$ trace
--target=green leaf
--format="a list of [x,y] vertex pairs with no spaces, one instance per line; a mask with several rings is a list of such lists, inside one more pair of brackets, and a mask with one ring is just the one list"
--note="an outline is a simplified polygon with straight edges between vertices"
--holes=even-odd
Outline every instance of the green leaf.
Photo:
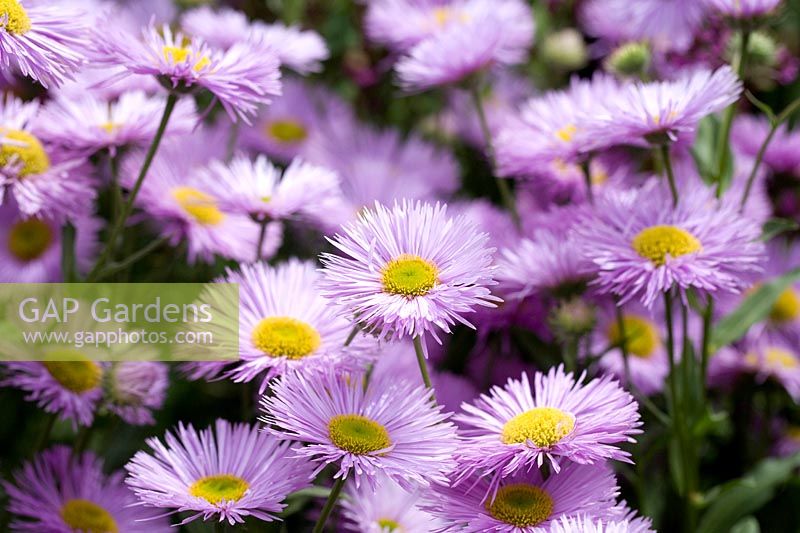
[[691,151],[693,157],[697,168],[703,180],[709,183],[713,183],[715,138],[719,127],[714,116],[710,114],[699,123],[694,145],[692,146]]
[[696,533],[716,533],[730,531],[740,520],[756,511],[772,499],[778,486],[788,481],[793,474],[794,469],[800,466],[800,453],[789,458],[777,459],[767,459],[758,464],[751,473],[741,478],[725,484],[720,488],[711,489],[717,494],[712,501],[708,509],[703,516]]
[[800,228],[800,224],[793,220],[781,218],[773,218],[766,221],[762,227],[762,233],[760,240],[766,242],[783,233],[784,233],[796,230]]
[[730,533],[760,533],[760,527],[758,521],[752,516],[748,516],[741,520],[737,523],[731,528]]
[[751,326],[767,318],[775,302],[783,291],[787,289],[791,284],[800,279],[800,268],[797,268],[762,285],[746,297],[736,310],[721,319],[715,326],[712,333],[712,348],[717,348],[735,342],[745,334]]

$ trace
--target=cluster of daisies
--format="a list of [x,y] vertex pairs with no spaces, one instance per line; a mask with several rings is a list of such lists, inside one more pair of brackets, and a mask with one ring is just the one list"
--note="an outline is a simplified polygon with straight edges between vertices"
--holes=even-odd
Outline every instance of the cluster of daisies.
[[[67,533],[165,532],[198,520],[234,530],[280,519],[299,531],[409,532],[642,533],[663,530],[695,531],[707,485],[700,455],[712,410],[725,410],[735,391],[762,388],[785,407],[746,420],[768,435],[767,453],[787,457],[800,451],[800,249],[795,239],[800,212],[800,132],[786,125],[800,100],[774,112],[744,89],[765,90],[793,79],[799,64],[766,31],[782,7],[780,0],[596,0],[551,2],[535,11],[523,0],[369,0],[356,8],[359,44],[339,53],[316,32],[225,7],[164,0],[0,0],[0,282],[188,281],[237,284],[238,314],[211,327],[239,343],[230,361],[171,364],[151,360],[156,350],[134,345],[98,350],[47,346],[47,362],[36,362],[30,347],[0,338],[0,382],[48,414],[32,456],[2,482],[10,530]],[[172,379],[199,396],[224,385],[242,392],[242,410],[206,426],[163,418]],[[666,438],[675,502],[682,501],[681,517],[662,516],[628,486],[648,481],[636,441]],[[113,473],[91,439],[99,418],[131,426],[172,426],[161,436],[151,436]],[[377,87],[384,81],[406,102],[436,94],[432,110],[393,107]],[[541,60],[555,70],[561,89],[539,90],[528,75]],[[424,112],[411,131],[400,131],[372,118]],[[54,424],[78,434],[72,447],[50,442]],[[175,279],[171,269],[185,262],[193,279]],[[549,28],[564,17],[582,30]],[[596,66],[588,77],[563,74]],[[321,80],[334,74],[338,92]],[[323,68],[343,55],[343,67]]]

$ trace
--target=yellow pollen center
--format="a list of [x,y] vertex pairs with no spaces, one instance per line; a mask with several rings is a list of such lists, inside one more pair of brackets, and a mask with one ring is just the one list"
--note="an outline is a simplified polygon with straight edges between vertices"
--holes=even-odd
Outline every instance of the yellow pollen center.
[[397,521],[390,519],[384,518],[377,521],[379,527],[384,530],[391,532],[397,532],[402,531],[401,525]]
[[328,423],[329,436],[334,445],[341,449],[357,455],[367,454],[388,448],[391,444],[391,440],[385,427],[377,422],[361,415],[352,414],[334,416]]
[[765,350],[764,355],[765,361],[768,365],[788,369],[792,369],[797,368],[800,364],[795,356],[787,350],[781,348],[773,347]]
[[440,6],[433,9],[432,16],[435,26],[443,28],[452,22],[457,21],[463,23],[469,20],[468,14],[463,11],[447,6]]
[[69,391],[79,394],[92,390],[101,384],[103,371],[98,363],[90,360],[80,353],[71,349],[61,349],[48,354],[48,358],[64,360],[50,360],[42,363],[50,375],[62,386]]
[[99,127],[103,130],[109,134],[111,134],[115,132],[120,126],[121,125],[111,122],[105,122],[107,123],[100,124]]
[[225,216],[219,209],[216,204],[214,197],[191,187],[180,186],[173,189],[172,194],[175,199],[184,211],[190,215],[200,224],[213,226],[223,222]]
[[779,296],[773,305],[769,317],[774,322],[783,323],[792,321],[800,317],[800,298],[795,290],[790,287],[783,291]]
[[0,149],[0,166],[5,166],[11,164],[22,164],[18,174],[20,178],[33,174],[40,174],[46,172],[50,167],[50,159],[39,139],[27,132],[19,130],[11,130],[0,128],[0,136],[2,136],[2,145]]
[[31,27],[31,22],[26,11],[19,2],[18,0],[0,0],[0,21],[4,21],[4,27],[7,33],[14,35],[21,35],[27,32]]
[[571,141],[577,131],[577,127],[573,124],[569,124],[555,132],[555,136],[563,142],[567,142]]
[[504,444],[520,444],[531,440],[537,447],[544,448],[552,446],[571,433],[575,425],[574,417],[557,408],[549,407],[536,407],[514,417],[505,424],[502,431],[501,439]]
[[311,354],[318,349],[321,343],[321,337],[317,330],[307,323],[290,317],[275,317],[266,318],[260,321],[253,330],[252,337],[253,343],[259,350],[272,357],[286,357],[293,360],[298,360]]
[[202,498],[213,505],[219,504],[224,501],[232,502],[240,500],[249,488],[249,483],[240,477],[228,474],[218,474],[204,477],[198,480],[191,485],[188,490],[191,495],[197,497]]
[[63,504],[60,511],[61,518],[70,529],[77,532],[88,533],[118,533],[119,529],[112,515],[102,507],[88,500],[82,499],[70,499]]
[[701,242],[690,233],[676,226],[664,225],[658,225],[643,229],[631,240],[631,246],[640,256],[651,261],[655,266],[663,266],[666,262],[668,257],[672,259],[702,250]]
[[632,315],[624,315],[623,320],[624,338],[617,321],[613,322],[608,328],[607,337],[612,344],[620,346],[624,342],[628,352],[634,355],[643,358],[649,358],[660,344],[658,330],[652,322],[643,317]]
[[53,231],[48,224],[38,219],[29,219],[16,222],[11,227],[8,236],[8,248],[12,255],[23,261],[31,261],[41,257],[53,242]]
[[[174,46],[164,46],[162,51],[166,60],[171,62],[176,65],[187,61],[192,53],[188,47],[184,46],[180,47]],[[194,61],[193,70],[198,72],[210,64],[210,60],[206,55],[199,58],[191,57]]]
[[533,527],[547,520],[553,512],[554,506],[553,498],[542,488],[530,484],[520,483],[507,485],[498,489],[494,502],[487,502],[486,507],[490,514],[496,519],[519,528]]
[[438,270],[434,264],[415,255],[403,254],[387,263],[382,272],[382,285],[386,293],[411,297],[424,296],[433,288],[437,280]]
[[299,121],[288,119],[283,120],[278,120],[270,122],[266,127],[266,132],[268,136],[282,143],[289,144],[294,144],[305,140],[308,136],[308,132],[305,126]]

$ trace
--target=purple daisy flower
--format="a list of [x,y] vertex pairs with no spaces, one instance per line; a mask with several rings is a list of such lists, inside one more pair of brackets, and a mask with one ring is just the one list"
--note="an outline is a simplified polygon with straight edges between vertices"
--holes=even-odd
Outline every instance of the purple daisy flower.
[[606,195],[574,226],[581,250],[592,265],[597,278],[592,282],[603,293],[610,293],[620,296],[622,303],[636,297],[649,308],[660,294],[677,288],[681,294],[691,288],[707,293],[724,292],[738,292],[750,283],[748,276],[760,271],[765,246],[759,241],[760,227],[725,204],[720,204],[704,186],[683,189],[679,205],[672,208],[669,194],[660,182],[653,181],[638,190],[624,193]]
[[[775,133],[763,156],[763,163],[774,172],[781,173],[796,174],[800,173],[800,133],[788,130],[787,125],[781,125]],[[731,139],[733,147],[744,155],[752,158],[756,157],[771,127],[766,117],[757,117],[749,115],[738,115],[734,121],[731,133]]]
[[345,255],[321,254],[324,267],[321,285],[323,295],[333,300],[366,330],[382,337],[389,335],[417,337],[429,333],[438,341],[437,328],[449,334],[451,326],[460,323],[473,327],[464,316],[478,306],[493,307],[500,299],[492,295],[489,287],[496,284],[493,280],[492,249],[486,247],[488,236],[479,232],[463,215],[449,219],[446,206],[403,201],[390,209],[376,202],[374,210],[364,210],[359,219],[343,226],[343,235],[338,234],[329,242]]
[[462,404],[462,413],[453,418],[465,428],[461,433],[464,439],[464,445],[458,455],[460,466],[458,478],[459,484],[476,473],[489,479],[488,488],[493,493],[501,480],[519,471],[539,467],[548,459],[555,472],[560,471],[565,460],[583,464],[601,463],[608,459],[630,462],[630,454],[616,446],[622,442],[636,442],[631,436],[642,432],[638,428],[641,424],[636,401],[607,375],[584,383],[585,372],[576,381],[572,373],[567,373],[560,367],[551,369],[547,374],[535,373],[533,389],[525,372],[520,380],[509,380],[504,388],[493,387],[488,395],[483,395],[472,404]]
[[176,431],[166,433],[163,444],[158,438],[151,438],[146,441],[153,451],[152,455],[143,451],[138,451],[126,466],[129,476],[126,480],[142,504],[148,507],[175,509],[174,513],[187,511],[191,513],[180,525],[199,519],[225,521],[232,525],[244,522],[245,517],[250,516],[269,522],[279,519],[277,515],[287,506],[284,502],[287,495],[311,484],[311,465],[294,457],[298,449],[279,441],[254,425],[234,424],[224,420],[217,420],[213,428],[197,431],[190,425],[179,424]]
[[705,0],[706,4],[712,9],[726,16],[742,20],[752,19],[772,15],[776,10],[783,0]]
[[296,217],[315,219],[323,215],[319,212],[330,198],[341,196],[338,174],[325,168],[296,159],[283,171],[274,166],[265,156],[259,156],[253,161],[248,157],[240,155],[228,163],[216,161],[209,164],[206,171],[209,175],[208,181],[212,184],[214,196],[220,198],[219,205],[222,210],[263,219],[280,220]]
[[0,176],[0,202],[5,201],[2,196],[10,196],[15,200],[19,210],[26,216],[46,216],[59,222],[90,211],[96,193],[85,160],[70,158],[62,151],[56,150],[51,146],[42,143],[37,133],[37,116],[40,105],[35,102],[25,103],[10,95],[6,95],[0,106]]
[[[12,200],[0,206],[0,282],[9,283],[37,283],[58,282],[62,280],[61,265],[61,224],[46,218],[30,218],[22,215]],[[102,224],[97,218],[90,216],[77,216],[72,221],[76,229],[75,253],[76,265],[79,272],[86,272],[90,267],[98,247],[97,235]]]
[[18,0],[5,0],[0,11],[0,63],[6,68],[15,67],[24,75],[38,81],[45,87],[57,86],[72,78],[73,73],[79,69],[85,60],[84,51],[89,44],[88,35],[88,28],[85,22],[87,15],[64,2],[22,2]]
[[296,369],[306,369],[317,366],[325,367],[348,363],[358,366],[354,356],[373,344],[360,336],[345,350],[344,346],[353,324],[336,314],[336,309],[320,293],[316,286],[321,277],[313,263],[291,260],[276,267],[271,267],[265,263],[242,266],[239,272],[229,270],[222,281],[240,284],[239,332],[240,361],[225,374],[236,382],[248,382],[261,375],[265,376],[258,392],[263,393],[270,379]]
[[[44,141],[87,156],[108,148],[113,156],[120,147],[147,147],[155,136],[165,104],[164,96],[148,96],[142,91],[123,93],[116,102],[110,102],[90,94],[63,96],[45,106],[37,120],[37,132]],[[183,135],[191,133],[198,121],[193,102],[187,100],[178,101],[169,122],[165,135]]]
[[573,517],[563,517],[551,525],[549,533],[656,533],[649,519],[640,517],[628,519],[600,519],[594,518],[584,515],[580,515]]
[[209,6],[202,6],[184,12],[180,18],[180,25],[186,34],[201,39],[209,45],[215,48],[226,50],[249,36],[252,28],[246,14],[242,11],[226,7],[215,9]]
[[126,32],[100,38],[97,62],[117,66],[124,66],[126,71],[117,75],[116,80],[132,74],[143,74],[155,76],[170,91],[183,91],[201,87],[212,93],[220,102],[232,120],[239,118],[248,123],[260,105],[270,104],[272,97],[281,94],[279,62],[272,48],[257,38],[239,42],[224,52],[213,49],[198,39],[189,40],[181,33],[174,34],[167,24],[159,28],[152,24],[144,30],[141,40]]
[[[481,533],[488,531],[503,533],[548,533],[559,519],[581,513],[596,518],[616,518],[620,513],[614,502],[620,491],[611,469],[604,465],[590,465],[568,464],[559,473],[544,480],[540,472],[536,469],[517,472],[503,480],[498,487],[492,488],[487,477],[472,476],[464,483],[449,487],[434,486],[423,507],[446,524],[433,531],[446,532]],[[487,499],[485,495],[496,489],[496,495]]]
[[427,533],[434,530],[441,525],[440,521],[419,508],[421,491],[415,490],[410,492],[405,490],[385,475],[379,475],[380,480],[376,491],[366,484],[358,488],[350,484],[346,490],[347,497],[341,500],[347,530],[360,533],[384,533],[388,531],[400,531],[404,533]]
[[153,361],[121,361],[111,365],[106,374],[106,400],[105,407],[117,415],[125,422],[132,425],[152,425],[156,423],[151,411],[162,408],[169,383],[169,367],[165,363]]
[[296,449],[296,455],[319,463],[315,474],[334,462],[338,469],[334,477],[344,479],[352,474],[357,488],[365,480],[374,491],[377,487],[381,472],[409,491],[434,483],[447,483],[446,473],[456,465],[452,458],[458,445],[455,428],[441,408],[430,401],[430,390],[406,381],[388,380],[371,380],[367,387],[363,387],[362,374],[343,375],[330,367],[309,372],[293,372],[278,380],[273,388],[274,395],[263,397],[261,403],[266,414],[261,420],[270,427],[268,431],[280,437],[309,444]]
[[[220,199],[215,194],[215,184],[212,176],[202,170],[195,160],[197,156],[188,151],[182,138],[175,138],[163,146],[156,157],[136,199],[136,204],[148,215],[158,222],[158,230],[174,246],[185,238],[188,244],[188,260],[193,263],[197,260],[212,261],[215,254],[228,258],[243,261],[251,261],[257,254],[259,226],[247,216],[223,212],[220,208]],[[282,228],[278,222],[268,224],[262,257],[272,257],[282,241]],[[123,166],[121,183],[127,187],[133,187],[143,154],[139,153],[127,159]]]
[[168,533],[171,529],[165,519],[152,511],[137,505],[134,495],[124,484],[122,471],[105,475],[102,463],[91,451],[75,456],[67,446],[56,446],[42,453],[15,473],[13,482],[1,482],[9,498],[8,511],[18,516],[10,525],[10,531],[33,533],[113,532],[120,531],[127,533]]
[[781,384],[796,403],[800,401],[800,350],[796,344],[786,342],[780,339],[775,339],[766,336],[756,341],[752,342],[745,352],[741,360],[742,370],[746,372],[755,374],[757,382],[762,383],[768,379],[772,379]]
[[742,83],[730,67],[725,66],[713,71],[702,69],[683,75],[679,80],[644,83],[639,82],[626,85],[606,100],[605,104],[584,122],[584,130],[589,142],[588,148],[595,149],[617,145],[634,145],[645,146],[677,140],[679,135],[690,135],[694,133],[700,120],[706,116],[721,110],[737,101],[742,91]]

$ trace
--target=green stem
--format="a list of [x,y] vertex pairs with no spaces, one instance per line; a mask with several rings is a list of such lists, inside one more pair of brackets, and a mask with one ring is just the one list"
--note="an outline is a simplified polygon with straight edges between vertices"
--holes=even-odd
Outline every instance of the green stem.
[[[492,168],[494,173],[497,167],[494,146],[491,133],[486,116],[480,91],[477,83],[472,85],[471,90],[471,94],[477,114],[486,145],[486,148]],[[516,227],[520,228],[521,222],[516,206],[515,200],[506,179],[500,177],[496,177],[496,181],[502,202],[511,215]]]
[[413,341],[418,363],[424,384],[428,389],[432,389],[432,386],[427,366],[427,364],[422,343],[422,336],[418,336],[414,337]]
[[674,332],[672,310],[672,299],[669,291],[664,294],[664,307],[665,321],[667,329],[667,350],[669,365],[669,372],[670,403],[671,407],[670,409],[674,414],[675,408],[675,403],[677,399],[677,392],[675,378],[675,371]]
[[118,219],[112,222],[112,227],[104,250],[98,259],[88,277],[87,281],[93,281],[111,257],[116,246],[117,241],[124,229],[126,222],[133,210],[135,201],[161,142],[168,123],[178,99],[178,95],[169,93],[161,120],[155,135],[147,152],[136,181]]
[[565,342],[564,351],[565,356],[564,359],[567,372],[575,373],[577,370],[579,346],[579,337],[570,334],[570,338]]
[[[737,109],[735,101],[724,112],[722,124],[719,136],[717,140],[716,152],[717,160],[715,169],[716,173],[717,188],[716,192],[717,198],[721,197],[723,190],[723,174],[727,166],[730,153],[728,149],[732,124]],[[750,37],[749,31],[743,30],[741,34],[740,45],[740,49],[736,57],[732,66],[740,79],[744,78],[743,77]]]
[[594,198],[592,178],[591,171],[591,162],[588,157],[581,165],[582,169],[587,192],[587,198],[590,204],[594,204]]
[[34,452],[44,450],[49,442],[49,439],[53,428],[57,418],[57,415],[54,413],[48,413],[46,422],[43,430],[34,448]]
[[111,199],[111,220],[116,221],[119,216],[121,208],[123,204],[123,199],[122,192],[119,181],[119,161],[116,153],[109,152],[110,189]]
[[103,279],[118,272],[126,269],[145,257],[164,244],[170,239],[167,237],[163,237],[152,241],[142,248],[134,253],[118,262],[111,263],[101,272],[95,276],[94,281],[98,281]]
[[360,330],[361,329],[359,325],[355,324],[344,343],[343,347],[348,347],[352,342],[353,341]]
[[702,332],[700,381],[700,390],[705,394],[706,381],[710,352],[711,331],[714,311],[714,301],[710,294],[707,296],[707,305],[702,316],[703,321]]
[[668,181],[673,202],[673,207],[677,206],[679,200],[679,196],[671,161],[670,150],[670,146],[667,144],[660,144],[660,150],[661,156]]
[[77,278],[76,271],[75,251],[76,229],[72,222],[67,221],[62,227],[61,248],[62,246],[61,263],[61,269],[64,282],[69,283],[75,282]]
[[219,520],[215,522],[214,523],[214,529],[215,533],[226,533],[227,529],[227,522],[223,520]]
[[74,443],[72,453],[72,457],[77,457],[83,453],[86,449],[90,441],[93,432],[94,426],[86,426],[82,427],[78,434]]
[[345,483],[345,478],[342,477],[335,480],[334,485],[328,497],[320,515],[313,529],[313,533],[322,533],[325,525],[336,503]]
[[263,247],[266,235],[267,227],[269,222],[269,218],[265,218],[259,222],[260,226],[260,230],[257,244],[256,257],[256,261],[261,261],[263,258]]
[[696,363],[696,358],[690,349],[691,345],[688,327],[688,307],[685,303],[681,303],[682,338],[682,357],[681,366],[683,370],[683,394],[684,398],[681,404],[681,417],[683,450],[682,454],[686,480],[685,511],[685,517],[688,531],[695,531],[695,507],[692,501],[693,496],[696,492],[698,476],[698,465],[695,452],[696,448],[690,425],[689,413],[685,403],[690,400],[691,380],[697,374],[692,370]]
[[232,159],[235,152],[238,140],[239,135],[240,125],[239,121],[236,121],[231,124],[227,141],[226,151],[225,162],[230,162]]

